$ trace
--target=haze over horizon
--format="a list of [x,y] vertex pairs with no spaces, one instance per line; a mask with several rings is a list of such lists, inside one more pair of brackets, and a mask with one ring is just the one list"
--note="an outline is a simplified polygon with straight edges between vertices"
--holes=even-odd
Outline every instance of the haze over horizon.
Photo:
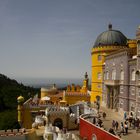
[[112,23],[114,29],[119,30],[128,38],[135,38],[135,34],[136,30],[140,23],[139,10],[140,0],[105,0],[50,0],[21,0],[23,1],[15,0],[1,0],[0,3],[0,67],[0,73],[4,74],[11,78],[19,79],[34,78],[82,78],[87,70],[90,78],[91,74],[91,49],[98,35],[104,31],[108,29],[108,24]]

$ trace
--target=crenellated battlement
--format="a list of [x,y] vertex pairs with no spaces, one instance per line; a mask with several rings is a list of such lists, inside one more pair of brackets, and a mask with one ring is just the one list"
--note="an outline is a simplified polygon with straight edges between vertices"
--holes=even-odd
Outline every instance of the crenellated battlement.
[[25,129],[10,129],[6,130],[0,130],[0,137],[14,136],[19,136],[23,135],[26,131]]
[[74,93],[72,92],[66,92],[65,96],[78,96],[80,97],[85,96],[89,96],[87,97],[91,96],[87,93],[81,93],[77,92],[79,93],[75,92]]
[[58,108],[52,108],[48,110],[48,115],[53,116],[61,116],[59,115],[63,116],[64,114],[64,116],[68,114],[69,114],[69,109],[65,109],[64,107],[64,109]]

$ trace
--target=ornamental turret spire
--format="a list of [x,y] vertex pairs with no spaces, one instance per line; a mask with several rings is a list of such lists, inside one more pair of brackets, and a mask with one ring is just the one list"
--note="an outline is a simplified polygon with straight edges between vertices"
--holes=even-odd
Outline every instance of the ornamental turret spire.
[[113,24],[109,23],[108,28],[110,30],[112,30],[112,25]]

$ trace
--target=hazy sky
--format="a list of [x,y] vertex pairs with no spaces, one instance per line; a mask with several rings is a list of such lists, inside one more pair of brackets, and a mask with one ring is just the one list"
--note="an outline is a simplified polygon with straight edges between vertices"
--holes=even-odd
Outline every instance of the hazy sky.
[[50,77],[65,78],[75,78],[83,77],[83,74],[87,71],[91,77],[91,49],[96,39],[99,34],[107,29],[108,23],[113,23],[113,29],[117,29],[121,31],[129,38],[135,38],[135,32],[137,28],[140,23],[140,0],[0,0],[0,72],[10,77],[16,78],[29,77],[42,77],[46,78]]

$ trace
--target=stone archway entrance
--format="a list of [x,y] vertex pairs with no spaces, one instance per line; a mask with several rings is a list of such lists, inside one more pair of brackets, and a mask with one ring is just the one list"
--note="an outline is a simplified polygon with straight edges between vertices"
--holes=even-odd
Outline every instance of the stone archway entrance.
[[62,119],[58,118],[54,120],[54,122],[53,126],[56,126],[60,129],[64,128],[63,127],[63,123]]
[[118,86],[107,86],[107,107],[111,109],[116,109],[117,111],[118,107],[118,102],[119,88]]

